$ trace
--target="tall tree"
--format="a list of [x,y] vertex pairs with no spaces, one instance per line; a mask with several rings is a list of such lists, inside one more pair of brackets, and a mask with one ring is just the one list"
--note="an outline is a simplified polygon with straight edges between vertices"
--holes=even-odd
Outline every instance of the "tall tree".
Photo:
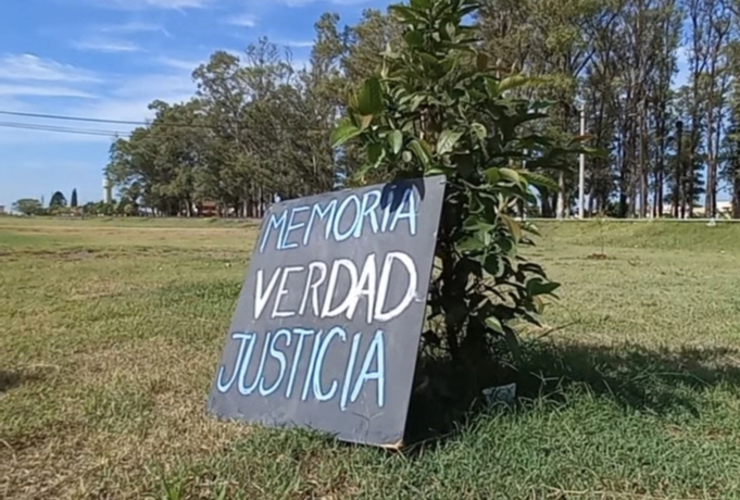
[[35,199],[29,199],[20,199],[13,203],[12,207],[13,211],[20,213],[27,216],[40,214],[43,210],[42,204],[39,200]]
[[77,192],[76,188],[74,188],[71,195],[70,203],[70,207],[75,208],[78,206],[78,201]]
[[52,196],[49,203],[49,208],[59,208],[67,206],[67,201],[62,192],[60,191],[55,191]]
[[706,155],[707,174],[706,187],[705,212],[708,217],[716,216],[719,152],[729,79],[728,51],[727,46],[732,27],[732,7],[731,0],[686,0],[691,26],[691,36],[690,55],[693,96],[692,121],[691,152],[695,157],[703,149]]
[[[549,75],[549,83],[529,90],[528,96],[555,101],[558,105],[551,108],[549,125],[551,134],[559,133],[566,137],[578,131],[578,108],[582,105],[577,98],[580,81],[592,59],[594,48],[590,42],[596,22],[603,10],[597,0],[486,0],[477,19],[485,42],[485,50],[498,66],[513,67],[533,75]],[[555,198],[557,216],[563,216],[570,211],[571,201],[575,192],[575,164],[570,170],[558,172],[559,189]],[[544,206],[546,212],[551,212],[551,204],[546,202]]]

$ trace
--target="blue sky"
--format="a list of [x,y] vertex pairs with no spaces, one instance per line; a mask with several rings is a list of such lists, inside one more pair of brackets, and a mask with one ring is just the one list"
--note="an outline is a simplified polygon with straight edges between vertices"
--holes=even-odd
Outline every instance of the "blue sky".
[[[267,36],[274,42],[291,47],[296,63],[307,60],[314,35],[313,24],[324,11],[340,13],[343,23],[355,23],[365,8],[386,8],[389,0],[4,0],[0,4],[0,111],[79,116],[103,119],[139,121],[151,116],[146,105],[154,99],[176,102],[190,98],[196,89],[190,77],[192,70],[215,50],[222,49],[239,52],[260,36]],[[102,172],[107,161],[111,138],[9,128],[1,124],[38,124],[127,133],[132,127],[126,125],[96,124],[20,117],[0,114],[0,203],[8,208],[16,199],[28,197],[49,199],[54,191],[61,190],[69,200],[72,188],[77,188],[80,203],[102,200]]]
[[[339,12],[343,23],[354,23],[366,7],[386,8],[388,0],[4,0],[0,4],[0,111],[79,116],[106,119],[139,121],[151,116],[146,104],[157,98],[174,103],[187,99],[196,91],[190,75],[195,67],[217,49],[239,52],[260,36],[267,36],[275,43],[290,46],[295,62],[307,61],[314,36],[313,24],[324,11]],[[9,208],[13,201],[26,197],[49,199],[54,191],[61,190],[69,200],[73,188],[77,188],[80,203],[100,200],[102,196],[102,171],[107,161],[111,138],[0,127],[0,204]],[[133,128],[125,125],[95,124],[0,115],[0,124],[35,124],[126,132]]]

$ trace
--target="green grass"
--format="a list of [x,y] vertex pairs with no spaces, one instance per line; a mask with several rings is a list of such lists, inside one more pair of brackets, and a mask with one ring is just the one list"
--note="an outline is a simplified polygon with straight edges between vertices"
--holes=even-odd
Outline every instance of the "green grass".
[[[255,223],[170,220],[109,220],[73,221],[0,218],[0,498],[137,498],[286,499],[405,498],[444,499],[532,498],[557,499],[740,498],[740,252],[740,225],[669,223],[546,223],[536,248],[528,250],[562,286],[560,301],[545,311],[546,335],[532,330],[525,337],[524,358],[515,370],[501,374],[520,383],[518,406],[475,416],[456,433],[440,441],[415,445],[405,455],[348,445],[298,431],[282,432],[216,422],[205,415],[205,401],[256,234]],[[607,260],[588,258],[603,251]]]

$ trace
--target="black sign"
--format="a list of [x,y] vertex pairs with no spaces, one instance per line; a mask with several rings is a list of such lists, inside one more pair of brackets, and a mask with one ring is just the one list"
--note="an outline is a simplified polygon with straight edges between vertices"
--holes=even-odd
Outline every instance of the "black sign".
[[445,182],[441,176],[337,192],[275,204],[265,216],[209,400],[209,410],[220,417],[270,425],[298,425],[329,432],[343,440],[396,447],[402,443],[426,303]]

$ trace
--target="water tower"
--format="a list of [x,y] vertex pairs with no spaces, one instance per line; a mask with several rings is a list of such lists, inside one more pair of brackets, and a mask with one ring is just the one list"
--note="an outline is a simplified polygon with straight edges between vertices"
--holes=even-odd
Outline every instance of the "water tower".
[[105,175],[102,182],[103,192],[103,199],[106,204],[112,203],[112,187],[110,181]]

